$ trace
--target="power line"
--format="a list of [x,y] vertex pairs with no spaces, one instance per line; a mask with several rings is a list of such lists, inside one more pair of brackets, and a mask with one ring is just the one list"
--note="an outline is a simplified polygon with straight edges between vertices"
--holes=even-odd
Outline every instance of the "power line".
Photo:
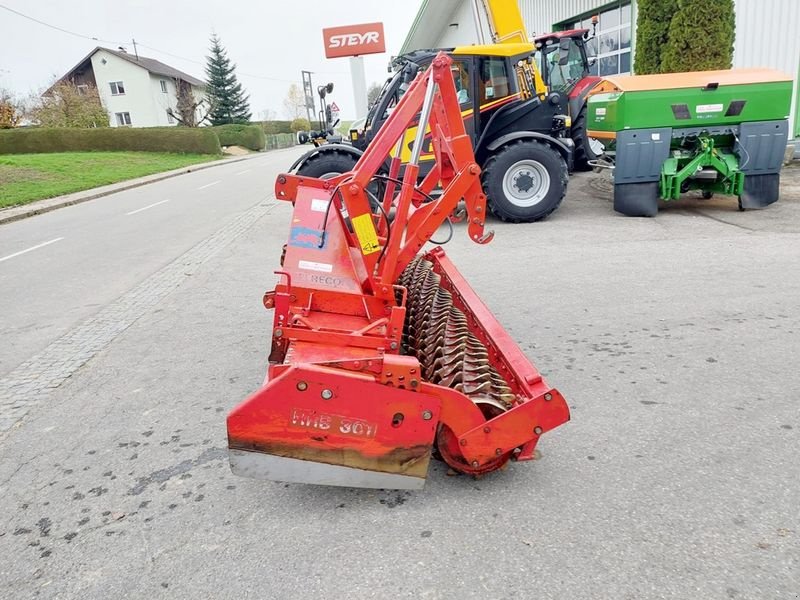
[[[115,45],[122,46],[129,42],[123,42],[108,40],[92,36],[86,36],[40,20],[0,4],[0,8],[4,9],[21,17],[54,30],[84,39]],[[205,67],[206,63],[165,51],[137,41],[138,45],[158,53]],[[237,68],[237,75],[258,79],[287,83],[296,83],[295,80],[285,79],[253,74],[240,71]]]
[[19,16],[44,26],[76,37],[111,44],[121,45],[120,42],[102,39],[97,37],[88,36],[71,31],[45,22],[10,8],[4,5],[0,4],[0,8],[4,9]]

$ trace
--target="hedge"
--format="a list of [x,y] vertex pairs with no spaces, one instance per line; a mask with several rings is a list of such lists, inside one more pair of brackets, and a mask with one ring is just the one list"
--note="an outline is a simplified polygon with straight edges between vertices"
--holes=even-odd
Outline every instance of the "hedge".
[[173,127],[151,128],[107,128],[89,129],[65,128],[19,128],[0,131],[0,154],[42,153],[76,151],[142,151],[211,154],[221,154],[221,148],[217,134],[210,128],[193,128]]
[[291,125],[292,121],[279,121],[262,121],[254,122],[254,124],[260,125],[265,134],[269,135],[271,134],[292,133]]
[[264,131],[259,125],[243,124],[227,124],[218,126],[211,128],[218,134],[220,146],[242,146],[249,149],[259,151],[264,150],[266,143],[266,139]]

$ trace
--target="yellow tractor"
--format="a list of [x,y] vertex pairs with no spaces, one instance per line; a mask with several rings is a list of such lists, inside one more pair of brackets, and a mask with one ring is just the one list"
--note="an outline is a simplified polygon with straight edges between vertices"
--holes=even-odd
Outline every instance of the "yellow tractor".
[[[457,90],[460,109],[477,160],[482,170],[482,185],[493,213],[501,219],[513,222],[528,222],[542,220],[558,208],[566,192],[569,173],[572,169],[574,144],[569,134],[570,123],[562,93],[549,91],[542,78],[535,60],[537,45],[529,40],[516,0],[483,0],[495,43],[443,49],[452,61],[451,70]],[[299,159],[290,169],[300,175],[323,178],[350,171],[366,148],[381,129],[418,73],[429,66],[439,50],[418,50],[393,59],[394,74],[385,84],[378,98],[370,108],[363,128],[351,131],[348,143],[328,143],[319,146]],[[417,127],[413,123],[398,146],[403,163],[407,163]],[[420,160],[421,176],[425,175],[434,158],[428,132]]]

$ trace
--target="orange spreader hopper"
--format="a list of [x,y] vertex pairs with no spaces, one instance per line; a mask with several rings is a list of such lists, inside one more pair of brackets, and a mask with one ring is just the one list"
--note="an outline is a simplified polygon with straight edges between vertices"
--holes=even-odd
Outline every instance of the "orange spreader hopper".
[[[280,481],[373,488],[416,489],[423,487],[434,446],[452,470],[478,476],[501,468],[510,460],[532,460],[540,435],[570,420],[568,406],[559,392],[548,385],[439,247],[420,255],[424,245],[464,199],[470,239],[481,244],[491,240],[493,233],[484,234],[486,203],[470,141],[465,132],[447,55],[441,54],[411,84],[382,129],[351,172],[324,181],[281,174],[275,185],[276,197],[293,203],[293,216],[277,287],[263,297],[265,306],[275,312],[268,372],[264,385],[231,412],[227,421],[231,467],[236,474]],[[418,186],[418,159],[423,146],[432,145],[437,164]],[[401,172],[398,148],[408,142],[412,159]],[[419,121],[415,140],[405,139],[408,126]],[[435,199],[428,194],[439,184],[444,192]]]

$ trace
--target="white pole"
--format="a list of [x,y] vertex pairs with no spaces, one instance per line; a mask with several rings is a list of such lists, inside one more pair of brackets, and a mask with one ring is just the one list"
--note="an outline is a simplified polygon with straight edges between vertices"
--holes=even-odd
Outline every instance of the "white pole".
[[365,117],[367,113],[367,91],[364,61],[362,56],[354,56],[349,58],[350,62],[351,76],[355,104],[356,118],[359,119]]
[[481,0],[473,0],[472,4],[472,8],[473,18],[476,30],[477,40],[478,44],[484,45],[486,43],[481,20],[479,2],[480,4]]

